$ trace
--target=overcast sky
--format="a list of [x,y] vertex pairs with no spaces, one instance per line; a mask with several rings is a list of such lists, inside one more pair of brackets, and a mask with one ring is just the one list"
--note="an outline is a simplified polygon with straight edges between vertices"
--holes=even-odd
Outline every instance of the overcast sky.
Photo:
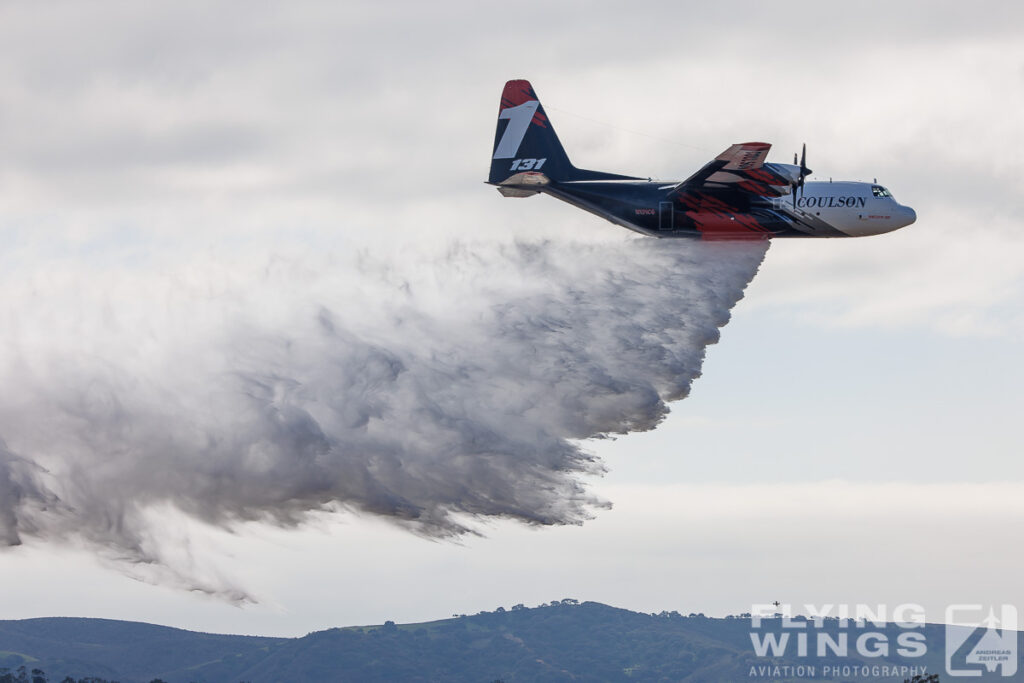
[[[786,161],[806,141],[813,179],[877,180],[918,213],[918,223],[896,233],[858,240],[776,241],[686,398],[656,430],[585,444],[608,468],[587,489],[613,506],[581,525],[532,528],[515,521],[477,522],[485,535],[433,541],[368,515],[321,515],[297,529],[241,521],[230,535],[172,509],[158,510],[164,545],[208,577],[242,587],[259,602],[242,606],[132,573],[88,545],[34,540],[0,553],[3,618],[66,615],[133,619],[203,630],[290,636],[338,625],[422,620],[571,596],[646,611],[739,613],[756,603],[920,603],[936,622],[949,602],[1024,603],[1018,528],[1024,523],[1019,349],[1024,329],[1024,158],[1019,154],[1024,106],[1024,10],[1019,3],[930,2],[835,4],[580,3],[16,2],[0,4],[0,230],[4,320],[24,322],[34,292],[65,281],[88,291],[66,295],[63,306],[103,307],[89,290],[120,292],[108,306],[138,306],[153,292],[134,288],[138,274],[171,273],[181,287],[243,287],[253,255],[358,254],[397,273],[419,254],[443,253],[455,243],[490,246],[545,240],[627,245],[635,237],[547,197],[508,201],[483,184],[501,87],[510,78],[530,78],[573,161],[582,167],[680,180],[733,142],[771,141],[771,161]],[[43,302],[35,333],[89,334]],[[191,312],[178,310],[185,344]],[[148,337],[118,337],[133,349]]]

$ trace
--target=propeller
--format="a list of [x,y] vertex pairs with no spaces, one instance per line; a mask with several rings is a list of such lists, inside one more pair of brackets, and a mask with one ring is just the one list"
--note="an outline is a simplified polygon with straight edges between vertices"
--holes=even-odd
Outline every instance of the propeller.
[[798,161],[796,153],[794,153],[794,165],[799,165],[799,176],[797,180],[792,183],[792,196],[794,208],[796,208],[797,196],[797,189],[800,189],[801,197],[803,194],[803,187],[805,182],[805,178],[813,172],[806,165],[806,143],[803,143],[802,150]]

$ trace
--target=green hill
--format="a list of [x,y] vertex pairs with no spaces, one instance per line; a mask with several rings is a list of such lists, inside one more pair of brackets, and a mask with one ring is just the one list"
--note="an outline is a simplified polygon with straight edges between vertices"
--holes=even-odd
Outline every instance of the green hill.
[[[928,647],[919,656],[901,659],[896,650],[900,629],[893,625],[869,628],[891,645],[885,654],[878,653],[878,636],[868,643],[871,653],[857,653],[853,643],[861,632],[832,619],[821,627],[785,625],[778,619],[765,620],[755,629],[747,617],[707,618],[702,615],[644,614],[590,602],[566,600],[534,608],[520,607],[425,623],[332,629],[290,639],[205,634],[140,623],[93,619],[50,618],[0,622],[0,666],[45,670],[51,682],[91,676],[128,683],[145,683],[157,677],[168,683],[231,683],[421,681],[528,682],[697,681],[808,680],[813,670],[815,680],[904,680],[907,666],[927,667],[929,673],[943,671],[943,626],[930,625],[915,630]],[[851,651],[847,657],[816,656],[815,639],[823,633],[836,642],[846,633]],[[779,657],[757,656],[750,633],[761,639],[768,635],[792,637]],[[811,639],[807,655],[797,652],[797,635],[803,631]],[[852,673],[826,667],[869,667]]]

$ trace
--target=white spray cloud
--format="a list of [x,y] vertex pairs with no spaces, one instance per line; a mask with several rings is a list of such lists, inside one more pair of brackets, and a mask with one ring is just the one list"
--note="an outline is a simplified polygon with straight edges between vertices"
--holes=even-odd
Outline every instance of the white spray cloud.
[[325,254],[298,250],[286,256],[264,252],[224,260],[188,259],[160,267],[70,264],[36,256],[7,271],[0,285],[3,316],[0,363],[0,540],[14,546],[24,539],[84,542],[117,560],[154,565],[165,579],[238,600],[245,594],[216,582],[199,582],[164,549],[154,511],[171,508],[206,523],[228,528],[245,519],[294,526],[315,510],[340,509],[383,516],[424,535],[443,537],[472,531],[472,518],[504,517],[542,525],[580,523],[606,504],[587,492],[579,476],[602,472],[602,464],[577,444],[577,439],[654,428],[667,412],[666,402],[685,397],[705,355],[764,256],[766,244],[720,244],[632,239],[599,243],[449,244],[441,249],[385,256],[363,249]]

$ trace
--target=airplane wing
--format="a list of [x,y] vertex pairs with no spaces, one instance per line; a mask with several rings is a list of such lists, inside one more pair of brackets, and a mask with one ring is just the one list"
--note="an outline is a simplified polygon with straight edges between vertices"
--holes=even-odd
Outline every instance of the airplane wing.
[[792,180],[764,163],[771,145],[763,142],[750,142],[733,145],[690,177],[673,188],[673,193],[682,194],[692,191],[731,191],[762,196],[777,197],[790,193]]

